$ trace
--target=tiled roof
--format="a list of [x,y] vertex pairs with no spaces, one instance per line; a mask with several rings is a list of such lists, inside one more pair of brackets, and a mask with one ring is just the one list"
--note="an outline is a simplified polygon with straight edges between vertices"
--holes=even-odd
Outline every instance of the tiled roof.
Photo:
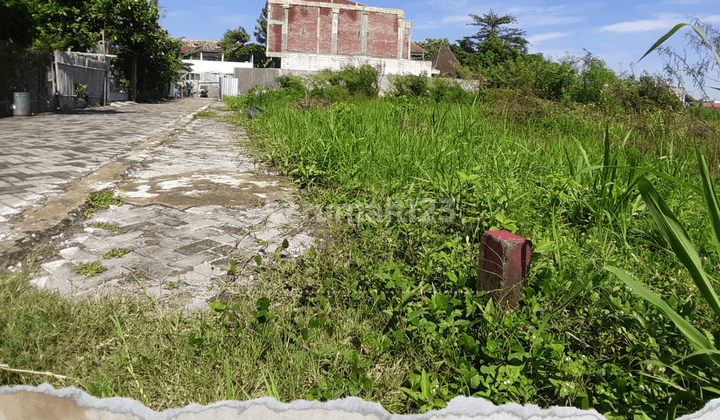
[[411,42],[411,52],[415,53],[415,52],[419,53],[423,53],[428,54],[429,52],[413,42]]
[[432,68],[439,70],[441,75],[449,73],[457,76],[457,72],[454,67],[454,63],[459,63],[457,59],[447,45],[442,45],[435,53],[432,58]]

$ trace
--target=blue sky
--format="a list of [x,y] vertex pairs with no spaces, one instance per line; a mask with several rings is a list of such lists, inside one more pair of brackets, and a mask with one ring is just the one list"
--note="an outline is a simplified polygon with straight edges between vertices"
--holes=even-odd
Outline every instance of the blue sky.
[[[360,0],[360,3],[370,6],[400,9],[405,10],[405,19],[413,22],[413,41],[421,41],[427,38],[448,38],[451,42],[476,33],[478,28],[466,25],[471,21],[469,14],[483,15],[491,9],[498,15],[511,14],[519,21],[514,26],[526,31],[531,53],[542,53],[547,57],[583,56],[586,50],[603,59],[616,73],[629,72],[639,75],[644,71],[654,74],[662,71],[664,62],[655,52],[637,64],[639,59],[655,41],[678,23],[689,21],[691,16],[720,28],[720,0],[669,0],[652,3],[640,0],[612,0],[604,2],[572,3],[564,1],[542,1],[532,0],[509,3],[497,1],[484,2],[465,0]],[[232,1],[228,0],[159,0],[166,12],[161,24],[174,37],[220,39],[226,30],[242,26],[251,34],[265,1],[261,0]],[[690,29],[684,28],[667,42],[681,52],[685,45],[685,35]],[[720,92],[708,90],[713,99],[720,99]],[[695,93],[688,79],[685,85],[691,93]],[[708,80],[708,85],[720,85]]]

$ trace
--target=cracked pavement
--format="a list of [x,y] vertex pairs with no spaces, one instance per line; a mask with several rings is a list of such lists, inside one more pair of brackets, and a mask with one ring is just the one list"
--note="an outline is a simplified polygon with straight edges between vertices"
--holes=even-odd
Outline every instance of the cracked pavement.
[[[247,138],[241,129],[215,120],[193,118],[200,109],[220,112],[222,104],[213,100],[185,99],[153,106],[133,104],[119,108],[106,107],[71,115],[47,115],[11,120],[0,136],[0,146],[11,153],[0,156],[0,224],[0,269],[19,270],[30,252],[44,250],[37,258],[40,269],[31,274],[29,282],[38,288],[54,291],[73,299],[91,299],[107,294],[130,293],[150,294],[169,309],[206,309],[228,284],[252,284],[257,255],[266,263],[280,259],[292,260],[316,243],[293,199],[291,184],[274,172],[260,170],[241,145]],[[89,219],[81,215],[82,204],[90,191],[111,190],[124,204],[97,211]],[[80,264],[100,262],[106,270],[94,275],[78,274]],[[237,260],[238,273],[227,275],[229,259]],[[108,251],[122,249],[125,254],[117,258],[108,258]],[[18,145],[16,140],[33,131],[32,140]]]

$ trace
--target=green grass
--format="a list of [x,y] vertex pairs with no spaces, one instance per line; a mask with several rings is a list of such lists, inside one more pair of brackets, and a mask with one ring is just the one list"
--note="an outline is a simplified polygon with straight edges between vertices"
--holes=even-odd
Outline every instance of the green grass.
[[102,256],[105,259],[119,258],[120,257],[132,251],[129,249],[120,248],[116,248],[109,251]]
[[85,203],[88,207],[83,213],[86,217],[91,218],[95,211],[100,209],[107,208],[111,205],[122,205],[122,202],[119,197],[115,196],[113,191],[109,190],[104,190],[91,193],[86,199]]
[[200,111],[195,114],[196,117],[198,118],[213,119],[217,117],[217,113],[216,112],[208,111]]
[[90,263],[84,263],[77,266],[76,273],[81,274],[87,276],[93,276],[103,272],[108,269],[98,262],[94,262]]
[[[165,315],[148,296],[104,298],[95,303],[72,302],[28,286],[26,273],[0,274],[0,359],[11,368],[51,372],[69,377],[65,381],[27,373],[3,372],[0,385],[50,383],[57,387],[75,385],[98,396],[132,397],[157,410],[230,398],[243,400],[272,395],[285,402],[300,399],[326,400],[351,395],[378,402],[395,413],[417,413],[440,407],[457,395],[483,397],[497,404],[512,402],[593,408],[611,419],[695,412],[716,394],[700,390],[701,382],[644,361],[659,360],[670,363],[694,351],[674,324],[602,267],[615,266],[632,273],[698,329],[716,337],[720,331],[707,304],[688,297],[698,293],[692,279],[672,255],[636,187],[640,174],[649,179],[683,224],[710,276],[717,277],[716,244],[706,235],[708,223],[703,197],[669,179],[699,186],[693,147],[710,144],[688,136],[689,116],[660,111],[636,114],[608,113],[596,107],[547,101],[510,92],[489,90],[473,104],[436,103],[429,100],[388,99],[333,105],[328,109],[300,109],[278,97],[263,100],[264,117],[251,120],[240,114],[225,118],[245,127],[259,156],[292,177],[300,189],[298,196],[311,216],[340,215],[324,224],[323,242],[293,263],[282,262],[253,271],[238,262],[231,270],[259,277],[256,288],[230,288],[230,294],[203,313]],[[474,288],[480,236],[487,229],[507,229],[533,240],[535,252],[519,309],[510,312],[489,303]],[[402,210],[403,218],[372,219],[373,209],[390,207]],[[409,208],[419,203],[412,221]]]
[[115,225],[110,224],[106,223],[93,223],[90,227],[95,228],[101,229],[112,232],[119,232],[120,228]]

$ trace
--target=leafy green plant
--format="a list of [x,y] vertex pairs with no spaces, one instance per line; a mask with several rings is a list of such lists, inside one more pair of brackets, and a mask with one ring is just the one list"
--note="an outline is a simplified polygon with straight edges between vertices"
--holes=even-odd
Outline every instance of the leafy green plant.
[[100,262],[93,262],[91,263],[85,263],[78,265],[77,270],[76,268],[76,273],[88,276],[93,276],[103,272],[107,270],[107,268],[103,266]]
[[428,77],[424,75],[396,75],[391,78],[392,94],[396,96],[426,97],[430,94],[428,88],[429,84]]
[[[675,311],[659,296],[634,279],[625,271],[612,266],[607,266],[604,268],[614,274],[636,293],[659,309],[665,316],[669,318],[686,338],[693,348],[695,352],[669,365],[656,360],[653,363],[671,368],[683,378],[697,381],[702,384],[701,389],[720,396],[720,352],[710,339]],[[701,295],[710,307],[719,321],[720,319],[720,300],[715,292],[713,282],[703,267],[700,257],[687,233],[673,213],[648,180],[641,174],[638,184],[638,188],[663,237],[682,264],[686,267]],[[698,150],[697,158],[700,169],[704,197],[710,219],[712,240],[720,257],[720,205],[704,158]],[[683,366],[683,362],[689,362],[689,366]]]
[[118,258],[132,251],[130,249],[120,248],[116,248],[109,251],[102,256],[105,259],[109,259]]
[[99,209],[107,208],[111,205],[121,206],[122,202],[119,197],[114,195],[113,191],[109,190],[104,190],[91,193],[86,199],[85,204],[90,208],[85,210],[83,214],[87,217],[91,217],[94,212]]
[[87,84],[76,83],[74,87],[75,97],[80,101],[81,101],[85,102],[87,98],[86,99],[86,94],[88,86]]

